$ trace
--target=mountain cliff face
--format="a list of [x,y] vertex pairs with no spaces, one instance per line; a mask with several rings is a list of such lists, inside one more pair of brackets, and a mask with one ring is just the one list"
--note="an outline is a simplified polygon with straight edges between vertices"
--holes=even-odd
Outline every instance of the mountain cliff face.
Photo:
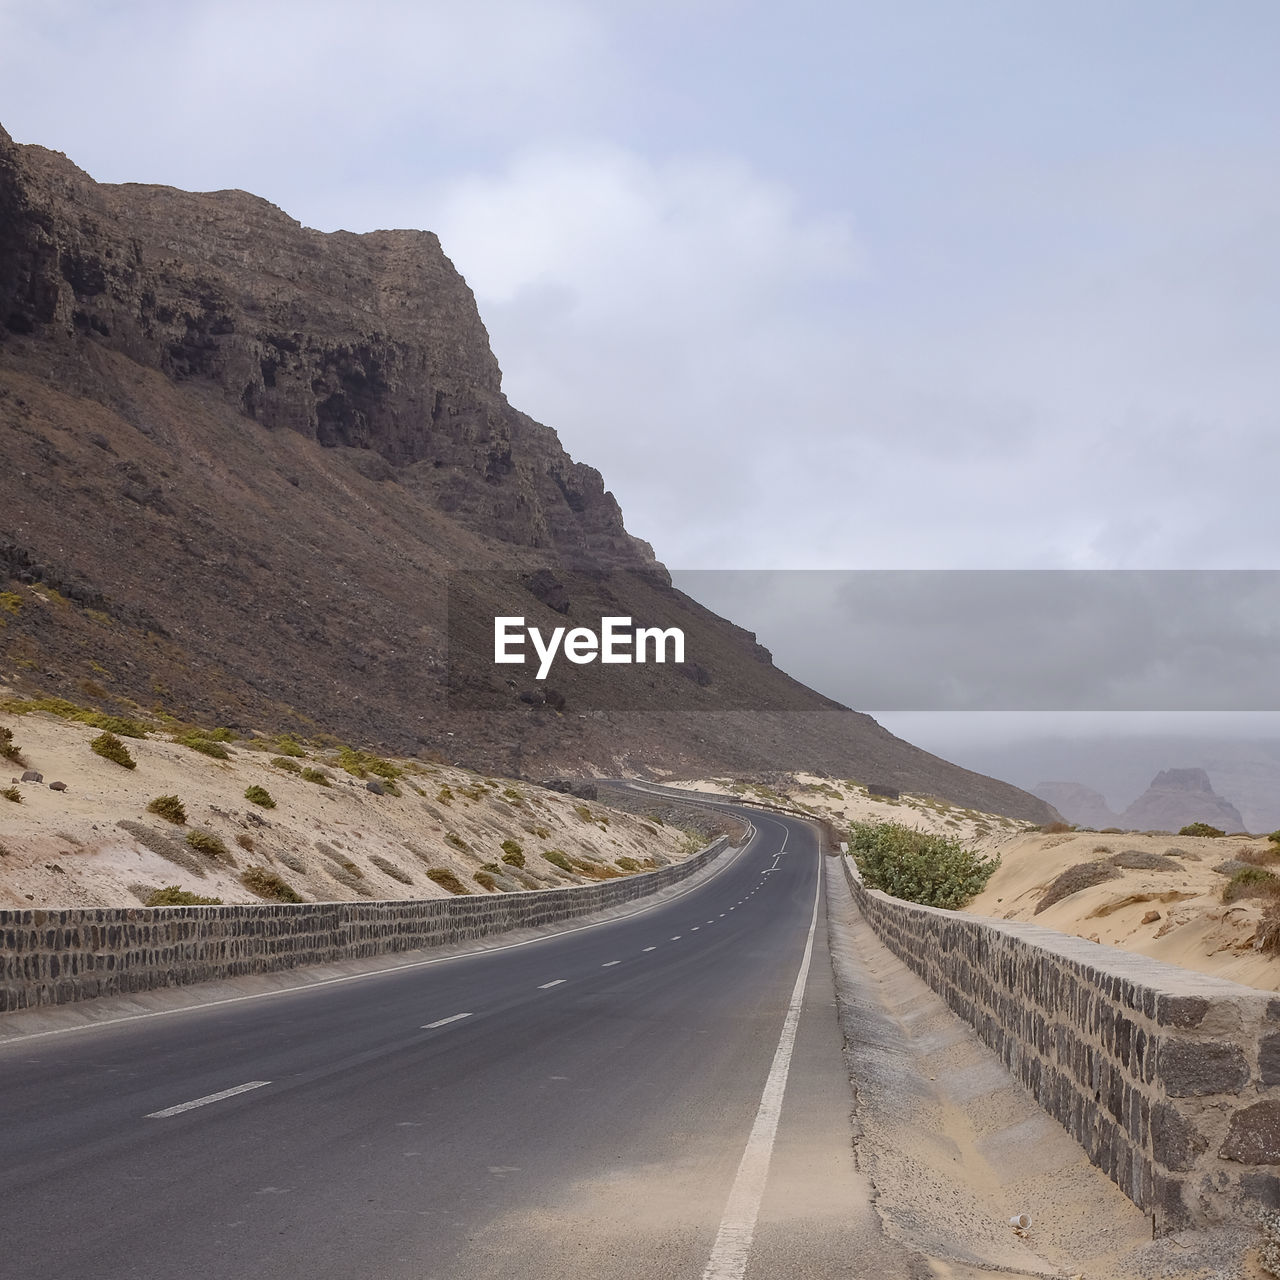
[[[0,680],[110,709],[142,706],[203,723],[290,728],[522,775],[553,769],[703,773],[808,768],[938,795],[971,806],[1045,821],[1049,807],[1026,793],[934,758],[778,672],[753,636],[677,593],[647,544],[629,534],[598,472],[569,458],[553,432],[509,406],[472,294],[429,232],[318,233],[243,191],[195,194],[149,185],[100,186],[60,154],[15,143],[0,129],[0,422],[7,464],[0,471],[0,587],[7,577],[14,597],[0,619]],[[450,688],[448,638],[477,635],[509,601],[480,571],[501,569],[541,586],[522,597],[521,611],[555,623],[612,612],[647,618],[675,609],[699,648],[696,665],[645,672],[625,710],[496,678],[481,660],[468,667],[455,641]],[[555,577],[577,573],[576,586],[560,601]],[[472,575],[466,600],[448,590],[460,573]]]
[[1117,825],[1120,820],[1110,808],[1105,797],[1100,793],[1079,783],[1066,781],[1041,781],[1031,788],[1032,793],[1049,803],[1070,823],[1100,829]]
[[1126,809],[1120,820],[1121,824],[1131,829],[1177,831],[1186,825],[1201,822],[1230,833],[1240,831],[1244,825],[1242,817],[1234,805],[1214,791],[1206,771],[1200,768],[1167,769],[1158,773],[1147,790]]

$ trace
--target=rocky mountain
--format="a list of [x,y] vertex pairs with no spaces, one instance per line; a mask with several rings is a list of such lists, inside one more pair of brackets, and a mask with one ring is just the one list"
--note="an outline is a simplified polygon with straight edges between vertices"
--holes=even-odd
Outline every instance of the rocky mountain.
[[[677,593],[647,544],[631,535],[599,473],[567,456],[554,432],[510,406],[471,292],[430,232],[317,233],[247,192],[188,193],[160,186],[97,184],[61,154],[15,143],[0,129],[0,587],[9,579],[0,632],[0,679],[32,692],[113,709],[139,705],[197,723],[286,728],[523,776],[552,771],[720,773],[805,768],[937,795],[967,806],[1041,821],[1053,815],[1041,799],[931,756],[779,672],[754,636]],[[551,691],[523,670],[495,678],[487,625],[512,608],[545,627],[614,613],[686,627],[693,662],[631,671],[623,699],[585,667]]]
[[1186,825],[1201,822],[1230,833],[1242,830],[1244,825],[1242,817],[1235,806],[1214,791],[1206,771],[1200,768],[1175,768],[1158,773],[1146,791],[1127,808],[1116,825],[1136,830],[1161,830],[1175,832]]
[[1069,823],[1099,829],[1119,825],[1119,818],[1110,808],[1106,799],[1101,793],[1079,783],[1066,781],[1041,781],[1031,788],[1032,792],[1054,807]]

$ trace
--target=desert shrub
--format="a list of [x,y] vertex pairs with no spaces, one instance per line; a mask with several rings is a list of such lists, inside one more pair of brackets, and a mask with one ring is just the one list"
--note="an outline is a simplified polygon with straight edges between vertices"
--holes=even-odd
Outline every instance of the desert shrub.
[[[505,855],[522,855],[523,852],[521,844],[513,838],[506,838],[502,842],[500,847]],[[522,863],[517,863],[516,865],[522,865]]]
[[19,766],[25,767],[26,763],[19,748],[13,742],[12,730],[7,727],[0,726],[0,756]]
[[1111,863],[1103,861],[1076,864],[1066,869],[1050,883],[1036,906],[1034,914],[1038,914],[1055,903],[1079,891],[1118,877],[1120,873]]
[[0,790],[0,795],[3,795],[6,800],[16,803],[22,803],[22,796],[19,788],[15,785],[11,785]]
[[18,593],[10,591],[2,591],[0,595],[0,609],[12,616],[17,616],[21,611],[24,602],[22,597]]
[[1115,867],[1128,869],[1161,871],[1166,872],[1181,870],[1178,860],[1154,852],[1129,849],[1112,855],[1108,860]]
[[553,849],[543,852],[542,857],[547,861],[561,870],[570,873],[574,872],[574,867],[566,853],[557,849]]
[[192,731],[175,736],[172,740],[176,743],[215,759],[224,760],[229,759],[230,754],[222,743],[214,740],[197,731]]
[[1267,840],[1280,846],[1280,830],[1275,830],[1267,836]]
[[495,891],[497,887],[497,883],[493,874],[487,871],[482,870],[474,874],[473,878],[479,885],[488,891]]
[[1108,854],[1112,852],[1112,850],[1110,846],[1103,844],[1094,846],[1093,853],[1098,854]]
[[150,907],[173,906],[201,906],[222,905],[222,899],[215,897],[205,897],[182,889],[176,884],[152,891],[147,897],[143,905]]
[[352,776],[365,780],[371,773],[392,782],[401,776],[404,771],[389,762],[367,752],[344,746],[339,749],[337,764]]
[[[505,851],[502,856],[502,863],[518,868],[524,868],[526,864],[525,855],[517,843],[513,841],[504,841],[503,846]],[[515,845],[515,849],[508,849],[507,845]]]
[[469,846],[466,841],[455,832],[450,831],[446,833],[445,838],[446,842],[460,851],[465,852],[469,851]]
[[641,869],[641,864],[636,860],[628,856],[623,856],[615,859],[616,865],[626,872],[633,873]]
[[294,774],[301,775],[303,771],[301,766],[295,760],[288,757],[280,756],[272,758],[270,762],[275,767]]
[[146,807],[148,811],[176,825],[185,825],[187,820],[185,808],[179,797],[175,795],[160,795],[151,800]]
[[872,887],[906,900],[954,910],[980,892],[999,865],[999,858],[987,858],[965,847],[958,838],[931,835],[894,823],[854,823],[850,830],[850,849],[866,882]]
[[1262,847],[1241,850],[1237,855],[1238,860],[1244,862],[1256,865],[1268,865],[1273,864],[1280,859],[1280,848],[1271,848]]
[[281,735],[275,739],[274,748],[279,755],[296,758],[305,758],[306,752],[300,744],[290,735]]
[[234,866],[235,862],[224,841],[215,833],[201,829],[196,829],[187,833],[185,842],[198,852],[215,860]]
[[1244,866],[1234,872],[1223,889],[1222,902],[1229,903],[1244,898],[1280,898],[1280,878],[1258,866]]
[[253,837],[247,833],[238,833],[235,838],[237,845],[248,852],[252,852],[255,848]]
[[81,723],[126,737],[145,738],[147,734],[146,726],[124,717],[112,716],[90,708],[81,707],[64,698],[56,697],[43,697],[27,700],[11,700],[4,703],[0,708],[19,715],[42,710],[66,720]]
[[370,855],[370,861],[387,875],[399,882],[408,885],[413,883],[412,877],[398,866],[380,855]]
[[510,804],[517,807],[522,807],[524,803],[524,799],[521,793],[517,790],[511,787],[505,787],[501,793],[501,798]]
[[328,775],[322,769],[311,767],[306,767],[301,770],[301,775],[303,780],[323,786],[331,786]]
[[109,731],[104,731],[90,743],[90,749],[95,753],[104,758],[131,770],[136,768],[136,763],[121,740],[116,735]]
[[244,793],[244,798],[254,804],[268,809],[276,807],[275,801],[266,789],[256,784],[248,787]]
[[1185,826],[1176,833],[1181,836],[1220,838],[1226,835],[1224,831],[1203,822],[1195,822]]
[[240,876],[241,883],[251,892],[264,899],[287,903],[298,903],[303,901],[302,896],[277,874],[259,866],[249,866]]
[[298,874],[306,874],[307,866],[301,858],[286,850],[277,851],[275,856],[282,865]]
[[436,799],[437,803],[446,804],[450,804],[454,798],[454,794],[448,785],[442,785],[437,792]]
[[1061,821],[1054,821],[1043,825],[1039,829],[1040,833],[1051,834],[1058,834],[1070,832],[1075,829],[1071,824]]
[[451,893],[459,895],[466,895],[469,891],[454,872],[447,868],[436,867],[428,869],[427,874],[430,879]]
[[206,867],[185,842],[167,836],[144,823],[127,819],[118,820],[117,826],[131,835],[148,850],[180,866],[201,879],[206,875]]
[[581,821],[588,822],[593,821],[593,816],[589,806],[582,804],[574,805],[574,811]]
[[1266,952],[1280,951],[1280,901],[1270,903],[1265,907],[1254,937],[1254,945],[1256,949]]

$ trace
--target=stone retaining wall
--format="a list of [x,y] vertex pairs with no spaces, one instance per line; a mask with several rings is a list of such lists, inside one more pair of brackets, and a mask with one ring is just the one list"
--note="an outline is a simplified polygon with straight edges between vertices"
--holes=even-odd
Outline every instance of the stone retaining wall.
[[658,870],[592,884],[558,889],[398,901],[188,907],[0,910],[0,1012],[75,1001],[463,942],[514,929],[551,925],[651,895],[700,871],[728,847],[723,836],[694,856]]
[[845,874],[865,916],[882,941],[944,998],[997,1054],[1043,1108],[1070,1132],[1095,1164],[1153,1219],[1157,1233],[1216,1222],[1263,1207],[1280,1207],[1280,997],[1027,923],[993,920],[911,904],[864,887],[852,858],[844,856]]

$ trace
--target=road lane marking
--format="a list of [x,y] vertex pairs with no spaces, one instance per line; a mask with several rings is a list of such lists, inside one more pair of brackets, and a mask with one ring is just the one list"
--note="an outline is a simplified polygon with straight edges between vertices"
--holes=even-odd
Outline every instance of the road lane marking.
[[562,984],[568,980],[558,979],[560,980],[554,980],[544,984],[540,984],[538,988],[542,990],[549,989]]
[[618,960],[608,962],[604,962],[600,967],[611,967],[622,963]]
[[818,919],[822,872],[819,866],[813,912],[802,960],[770,1071],[765,1084],[759,1108],[730,1193],[709,1261],[703,1273],[703,1280],[743,1280],[766,1183],[802,1007]]
[[473,1016],[470,1012],[462,1012],[424,1025],[421,1029],[435,1029]]
[[657,949],[653,946],[648,946],[650,947],[642,948],[643,952],[651,952]]
[[699,931],[700,926],[695,926],[691,927],[691,932],[695,931]]
[[253,1081],[235,1087],[152,1113],[148,1113],[144,1118],[166,1118],[176,1115],[269,1085],[271,1081]]
[[673,941],[680,940],[683,935],[673,935],[670,940]]

